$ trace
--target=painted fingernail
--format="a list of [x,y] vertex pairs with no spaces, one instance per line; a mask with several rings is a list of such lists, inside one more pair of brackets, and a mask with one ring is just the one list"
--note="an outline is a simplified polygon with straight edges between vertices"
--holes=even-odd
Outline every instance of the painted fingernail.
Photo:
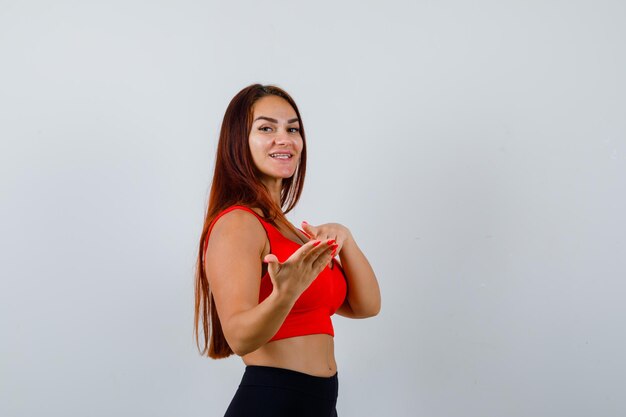
[[331,239],[333,240],[328,240],[327,243],[329,245],[331,245],[335,243],[335,239]]
[[331,254],[331,256],[333,256],[334,257],[336,253],[337,249],[336,247]]
[[319,245],[321,242],[322,241],[315,241],[315,243],[313,245],[314,247]]

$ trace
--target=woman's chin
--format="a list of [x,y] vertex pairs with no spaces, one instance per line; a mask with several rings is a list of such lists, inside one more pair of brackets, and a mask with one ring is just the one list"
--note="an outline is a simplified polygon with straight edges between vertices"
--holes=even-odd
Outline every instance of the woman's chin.
[[295,169],[290,169],[292,170],[282,170],[274,172],[272,176],[275,178],[280,179],[287,179],[292,177],[295,173]]

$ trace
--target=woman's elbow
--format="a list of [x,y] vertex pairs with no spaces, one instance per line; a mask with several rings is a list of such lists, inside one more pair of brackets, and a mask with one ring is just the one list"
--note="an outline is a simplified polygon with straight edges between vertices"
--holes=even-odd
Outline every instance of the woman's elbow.
[[245,347],[237,345],[231,345],[231,350],[238,356],[242,357],[247,354],[251,352],[250,350],[245,348]]
[[379,300],[366,306],[361,306],[358,308],[353,308],[352,310],[355,318],[359,318],[360,319],[365,318],[369,318],[378,315],[381,309],[381,304]]
[[371,307],[367,312],[365,317],[363,318],[367,318],[376,316],[380,313],[381,307],[380,303],[379,303],[374,306]]
[[245,355],[247,353],[244,345],[241,341],[236,338],[227,338],[228,343],[230,347],[234,354],[241,356]]
[[250,353],[258,348],[258,346],[255,347],[240,328],[231,326],[224,326],[224,335],[227,341],[229,346],[234,353],[239,356],[243,356]]
[[234,353],[240,357],[252,352],[258,348],[258,346],[254,346],[250,343],[244,340],[236,338],[233,338],[233,340],[228,342],[231,349]]
[[369,302],[368,309],[368,317],[372,317],[377,315],[380,313],[381,307],[381,301],[380,292],[378,292],[378,293],[370,303]]

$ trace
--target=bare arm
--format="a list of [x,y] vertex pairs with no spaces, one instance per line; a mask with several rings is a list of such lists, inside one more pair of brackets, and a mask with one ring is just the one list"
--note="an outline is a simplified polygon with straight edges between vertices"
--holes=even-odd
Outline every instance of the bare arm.
[[264,229],[252,214],[241,210],[235,210],[224,215],[215,223],[209,239],[205,261],[205,268],[225,337],[231,348],[237,354],[242,356],[257,349],[269,341],[278,330],[298,297],[329,261],[333,246],[316,244],[320,241],[311,241],[304,245],[281,265],[274,255],[267,255],[265,260],[269,262],[268,269],[274,287],[272,293],[260,303],[258,301],[264,249],[267,242]]
[[344,243],[339,255],[340,261],[347,280],[348,292],[346,299],[346,303],[337,311],[337,314],[353,318],[365,318],[375,316],[380,312],[381,304],[381,295],[377,279],[373,270],[369,262],[352,237],[349,237]]
[[312,237],[323,239],[328,237],[335,238],[339,246],[339,258],[346,277],[348,289],[346,300],[336,313],[343,316],[353,318],[365,318],[377,315],[381,307],[381,294],[376,276],[369,262],[357,244],[351,233],[345,226],[335,223],[330,223],[317,226],[312,226],[307,223],[303,223],[304,231]]

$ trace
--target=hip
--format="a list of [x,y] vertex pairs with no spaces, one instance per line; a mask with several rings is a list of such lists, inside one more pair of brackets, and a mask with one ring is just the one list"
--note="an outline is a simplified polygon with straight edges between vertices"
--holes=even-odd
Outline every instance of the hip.
[[257,416],[267,416],[278,417],[282,416],[317,417],[337,417],[336,406],[338,394],[338,372],[329,377],[315,376],[288,369],[262,366],[247,365],[238,389],[230,404],[224,417]]

